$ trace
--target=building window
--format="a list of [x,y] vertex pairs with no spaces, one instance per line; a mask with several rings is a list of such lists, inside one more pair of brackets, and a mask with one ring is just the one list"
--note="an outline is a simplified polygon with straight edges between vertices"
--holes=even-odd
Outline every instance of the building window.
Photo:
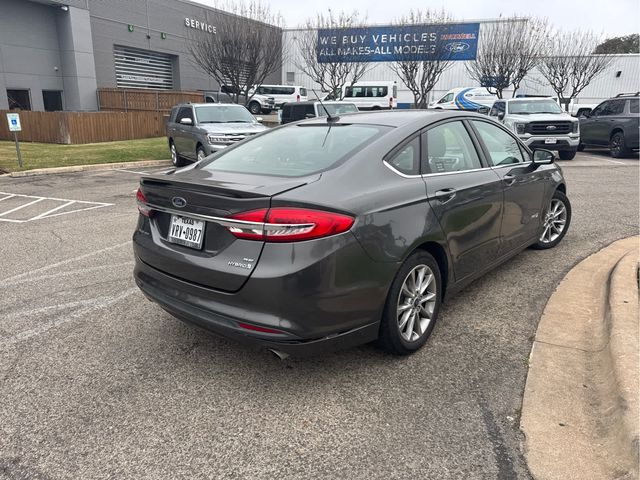
[[20,109],[21,110],[31,110],[30,92],[26,89],[7,89],[7,95],[9,107],[10,110]]
[[59,111],[63,110],[62,99],[62,91],[43,90],[43,95],[44,111]]
[[295,83],[295,72],[286,72],[286,80],[287,84],[291,85]]

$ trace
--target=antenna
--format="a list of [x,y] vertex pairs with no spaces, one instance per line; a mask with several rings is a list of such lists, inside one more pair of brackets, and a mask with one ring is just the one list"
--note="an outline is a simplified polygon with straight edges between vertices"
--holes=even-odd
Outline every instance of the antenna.
[[335,122],[339,120],[339,116],[332,116],[329,112],[328,110],[319,97],[317,93],[313,88],[312,91],[321,105],[327,115],[327,122]]

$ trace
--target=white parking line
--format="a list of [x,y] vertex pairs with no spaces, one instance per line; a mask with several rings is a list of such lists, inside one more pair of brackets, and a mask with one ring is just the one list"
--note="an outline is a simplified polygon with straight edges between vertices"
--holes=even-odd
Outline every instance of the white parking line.
[[[0,217],[5,217],[21,209],[38,203],[45,200],[52,202],[61,202],[61,204],[44,212],[39,213],[32,217],[27,219],[22,219],[0,218],[0,221],[18,223],[23,223],[41,219],[54,217],[71,213],[75,213],[115,205],[111,203],[76,200],[61,198],[19,194],[14,194],[6,192],[0,192],[0,195],[5,195],[0,201],[12,198],[17,198],[34,199],[24,204],[9,210],[0,213]],[[82,208],[77,208],[67,211],[54,213],[72,205],[75,205]]]

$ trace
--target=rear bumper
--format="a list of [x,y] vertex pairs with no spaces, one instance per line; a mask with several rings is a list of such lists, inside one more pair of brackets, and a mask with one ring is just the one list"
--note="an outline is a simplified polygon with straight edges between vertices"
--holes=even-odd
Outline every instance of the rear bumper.
[[[137,285],[148,298],[179,319],[202,327],[220,335],[298,356],[312,355],[369,342],[376,338],[387,291],[397,268],[397,264],[373,262],[351,234],[330,237],[330,244],[317,241],[300,242],[296,244],[266,244],[254,271],[243,286],[237,292],[225,292],[176,277],[149,264],[155,258],[149,236],[136,234],[134,238],[134,250],[136,254],[134,275]],[[241,327],[240,323],[279,331],[277,333],[254,331]]]

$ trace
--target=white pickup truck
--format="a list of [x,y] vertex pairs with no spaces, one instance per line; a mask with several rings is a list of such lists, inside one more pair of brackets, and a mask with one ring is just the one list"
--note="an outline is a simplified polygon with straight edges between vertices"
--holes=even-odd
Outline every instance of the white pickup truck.
[[502,123],[516,134],[529,148],[545,148],[549,150],[558,151],[561,160],[570,160],[575,157],[580,140],[579,120],[563,110],[552,98],[515,98],[513,99],[502,99],[495,102],[489,112],[489,116]]

